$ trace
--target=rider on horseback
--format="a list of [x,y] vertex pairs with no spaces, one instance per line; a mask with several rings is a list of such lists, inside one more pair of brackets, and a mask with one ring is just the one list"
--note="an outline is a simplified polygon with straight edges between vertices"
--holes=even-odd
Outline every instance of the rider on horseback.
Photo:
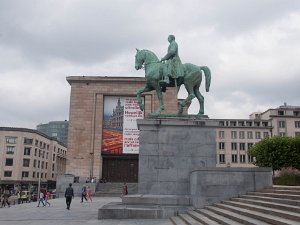
[[168,48],[168,52],[165,57],[162,58],[161,61],[162,62],[166,60],[167,60],[167,74],[163,73],[163,80],[160,81],[160,85],[161,84],[165,86],[168,86],[170,83],[169,77],[176,79],[179,77],[180,77],[184,76],[184,72],[182,64],[178,54],[178,46],[176,42],[175,41],[175,36],[173,35],[169,35],[168,38],[168,40],[170,44]]

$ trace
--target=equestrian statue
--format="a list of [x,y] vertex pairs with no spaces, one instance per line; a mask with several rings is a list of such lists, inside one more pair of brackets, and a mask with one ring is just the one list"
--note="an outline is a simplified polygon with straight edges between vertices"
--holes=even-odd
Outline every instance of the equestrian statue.
[[137,51],[135,58],[135,69],[138,70],[144,68],[145,72],[146,83],[144,87],[136,91],[139,108],[143,111],[144,109],[144,105],[141,98],[141,94],[145,92],[156,91],[159,102],[159,108],[153,113],[150,114],[153,116],[159,116],[164,109],[164,106],[162,92],[166,91],[166,87],[176,87],[178,92],[183,83],[188,93],[188,97],[179,103],[178,111],[178,115],[182,115],[185,105],[189,103],[196,97],[199,103],[200,107],[198,114],[199,116],[204,115],[204,99],[199,90],[202,79],[202,71],[204,72],[205,78],[206,92],[209,91],[211,80],[211,74],[210,69],[206,66],[199,66],[189,63],[182,64],[178,54],[178,46],[175,40],[175,35],[169,35],[168,40],[170,44],[168,48],[168,53],[160,61],[158,58],[153,52],[145,49],[142,50],[136,49]]

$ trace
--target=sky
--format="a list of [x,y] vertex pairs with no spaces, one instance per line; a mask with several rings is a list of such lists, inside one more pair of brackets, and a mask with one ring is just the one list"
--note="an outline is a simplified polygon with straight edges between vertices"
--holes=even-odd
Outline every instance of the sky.
[[[169,44],[167,40],[169,34],[174,34],[179,47],[179,55],[183,63],[191,63],[201,66],[208,66],[212,74],[210,92],[206,92],[202,83],[200,90],[205,99],[205,112],[211,119],[248,119],[251,112],[263,112],[270,108],[275,108],[285,103],[300,106],[300,0],[169,0],[40,0],[0,0],[0,126],[21,127],[35,129],[37,124],[69,119],[70,86],[66,80],[66,76],[109,76],[144,77],[144,70],[136,71],[134,67],[135,48],[152,50],[160,59],[165,55]],[[190,114],[197,113],[199,108],[195,99],[188,110]],[[179,98],[185,98],[187,94],[183,88],[179,93]]]

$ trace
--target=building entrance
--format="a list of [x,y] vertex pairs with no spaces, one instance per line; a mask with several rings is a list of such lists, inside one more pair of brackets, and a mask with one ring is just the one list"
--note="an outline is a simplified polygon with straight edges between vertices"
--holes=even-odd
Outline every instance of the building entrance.
[[138,182],[138,155],[126,156],[123,155],[118,157],[114,156],[103,156],[103,160],[102,177],[104,179],[108,182]]

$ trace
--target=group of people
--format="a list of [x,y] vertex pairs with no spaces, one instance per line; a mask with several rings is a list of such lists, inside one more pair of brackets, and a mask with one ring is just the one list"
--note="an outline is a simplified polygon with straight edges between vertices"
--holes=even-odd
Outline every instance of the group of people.
[[[86,187],[84,184],[81,190],[81,203],[83,203],[83,199],[86,199],[84,200],[88,201],[88,198],[92,203],[92,199],[93,189],[89,186]],[[72,187],[72,183],[70,183],[68,188],[65,190],[65,194],[67,209],[70,210],[70,206],[73,198],[74,198],[74,191]]]
[[9,196],[10,198],[10,193],[8,189],[4,190],[0,197],[2,198],[0,198],[1,204],[0,208],[1,206],[1,208],[6,207],[4,206],[10,207]]
[[51,194],[50,192],[46,190],[47,191],[40,191],[39,195],[39,199],[37,207],[39,207],[41,203],[43,206],[44,207],[48,205],[50,206],[51,205],[48,200],[50,199]]

